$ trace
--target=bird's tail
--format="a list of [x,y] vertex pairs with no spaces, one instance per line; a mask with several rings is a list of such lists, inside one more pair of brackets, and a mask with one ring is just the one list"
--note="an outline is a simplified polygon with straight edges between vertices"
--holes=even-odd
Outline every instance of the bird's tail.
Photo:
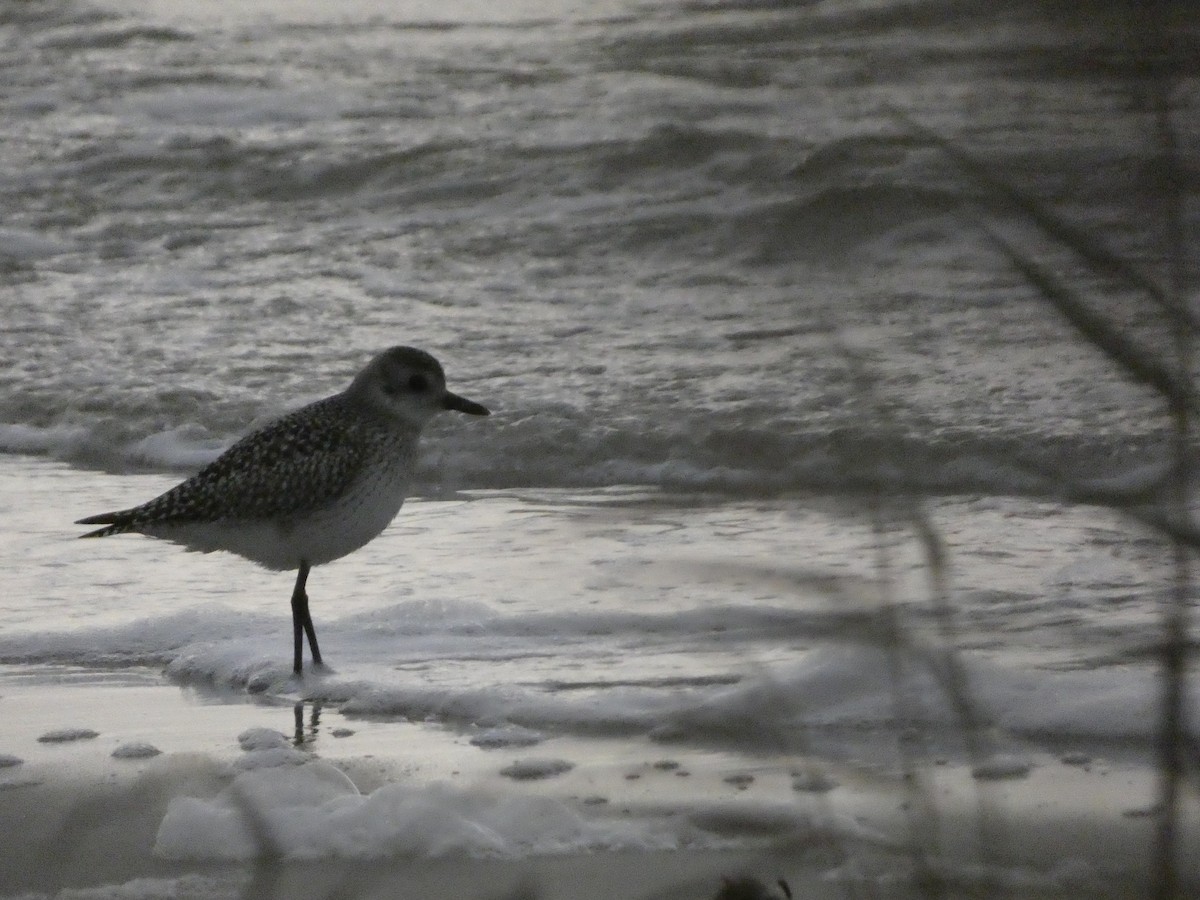
[[77,520],[75,524],[103,524],[105,527],[80,535],[81,538],[96,538],[129,532],[133,530],[132,520],[127,511],[120,511],[100,514]]

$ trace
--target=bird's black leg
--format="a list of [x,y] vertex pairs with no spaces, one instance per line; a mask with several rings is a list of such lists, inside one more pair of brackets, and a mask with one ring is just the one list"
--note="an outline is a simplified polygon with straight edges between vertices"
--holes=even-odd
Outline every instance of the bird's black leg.
[[320,665],[322,661],[315,633],[315,628],[309,610],[308,599],[305,587],[310,567],[306,561],[302,561],[300,565],[291,603],[292,603],[294,642],[294,672],[297,676],[302,673],[302,662],[303,640],[306,634],[314,665]]

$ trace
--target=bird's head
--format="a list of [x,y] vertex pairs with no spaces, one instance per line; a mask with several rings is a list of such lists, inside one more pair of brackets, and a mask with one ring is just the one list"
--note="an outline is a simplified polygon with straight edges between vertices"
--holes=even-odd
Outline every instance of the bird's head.
[[420,427],[437,414],[448,409],[472,415],[489,416],[489,410],[482,405],[446,390],[444,371],[437,360],[427,352],[412,347],[398,346],[379,353],[356,377],[346,393],[390,418],[405,420]]

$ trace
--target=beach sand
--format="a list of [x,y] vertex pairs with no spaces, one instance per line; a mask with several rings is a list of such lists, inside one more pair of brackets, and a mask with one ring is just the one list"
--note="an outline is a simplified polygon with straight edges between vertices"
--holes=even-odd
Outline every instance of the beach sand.
[[[0,769],[0,832],[6,836],[0,858],[0,895],[55,894],[67,888],[75,895],[136,896],[511,896],[576,897],[680,895],[671,891],[712,893],[720,886],[722,876],[766,867],[765,875],[780,877],[760,850],[585,853],[563,853],[523,859],[463,857],[275,862],[267,852],[258,863],[237,865],[165,859],[155,851],[156,836],[173,797],[213,798],[239,774],[239,733],[300,723],[302,747],[347,773],[365,795],[391,782],[430,783],[445,779],[480,789],[559,794],[584,808],[606,791],[617,803],[623,794],[638,805],[676,803],[678,775],[646,765],[668,789],[659,791],[647,779],[625,777],[636,768],[612,759],[597,742],[592,764],[578,767],[585,773],[549,792],[543,780],[518,784],[497,775],[513,754],[486,754],[445,729],[342,719],[334,710],[314,710],[181,690],[147,672],[104,680],[61,673],[43,678],[0,674],[0,698],[6,722],[4,748],[23,762]],[[148,759],[114,759],[116,748],[149,743],[163,752]],[[715,770],[695,773],[695,784],[720,780]]]
[[[575,767],[560,776],[523,780],[498,774],[523,754],[517,747],[485,752],[445,726],[353,719],[330,709],[183,690],[150,670],[111,677],[5,671],[0,677],[0,704],[6,725],[3,751],[24,760],[0,770],[0,895],[184,897],[711,897],[721,889],[722,877],[750,873],[770,884],[783,877],[800,897],[846,896],[847,884],[869,885],[888,896],[922,895],[902,874],[911,868],[908,808],[902,783],[863,766],[821,767],[837,784],[829,791],[791,791],[797,759],[764,760],[756,770],[730,778],[730,757],[719,752],[673,752],[638,741],[588,740],[554,741],[553,755],[571,760]],[[285,734],[275,750],[301,752],[311,761],[287,760],[282,768],[334,767],[365,796],[399,784],[417,788],[445,782],[471,795],[537,797],[592,818],[690,820],[690,833],[708,846],[544,852],[518,858],[456,853],[351,859],[274,858],[269,847],[247,852],[254,860],[178,859],[162,852],[162,830],[171,802],[185,796],[210,800],[229,788],[252,757],[237,740],[254,729]],[[997,772],[984,781],[951,763],[930,774],[942,826],[944,862],[954,879],[1007,896],[1117,896],[1138,882],[1155,822],[1144,802],[1152,794],[1153,772],[1136,761],[1057,759],[1042,753],[1027,772]],[[163,751],[151,758],[114,759],[115,749],[145,743]],[[67,729],[97,733],[65,740]],[[981,857],[976,842],[982,837],[991,843]]]

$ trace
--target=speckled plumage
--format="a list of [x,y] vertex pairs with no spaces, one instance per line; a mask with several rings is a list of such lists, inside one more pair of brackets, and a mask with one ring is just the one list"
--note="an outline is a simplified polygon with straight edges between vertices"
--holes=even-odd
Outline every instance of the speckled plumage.
[[86,536],[99,536],[137,530],[150,525],[288,518],[316,510],[337,498],[373,455],[389,444],[414,442],[417,435],[397,434],[358,417],[340,394],[299,409],[246,436],[194,476],[156,498],[132,509],[112,514],[116,519],[113,525]]
[[168,540],[202,552],[227,550],[275,570],[299,569],[293,604],[296,639],[295,672],[300,673],[300,630],[307,630],[314,661],[321,662],[304,591],[309,568],[344,556],[376,537],[399,511],[407,492],[421,429],[439,411],[451,409],[475,415],[488,415],[487,409],[446,390],[442,368],[432,356],[414,348],[394,347],[376,356],[345,391],[295,411],[242,438],[194,476],[152,500],[131,508],[81,519],[79,523],[105,526],[82,536],[97,537],[133,532]]

